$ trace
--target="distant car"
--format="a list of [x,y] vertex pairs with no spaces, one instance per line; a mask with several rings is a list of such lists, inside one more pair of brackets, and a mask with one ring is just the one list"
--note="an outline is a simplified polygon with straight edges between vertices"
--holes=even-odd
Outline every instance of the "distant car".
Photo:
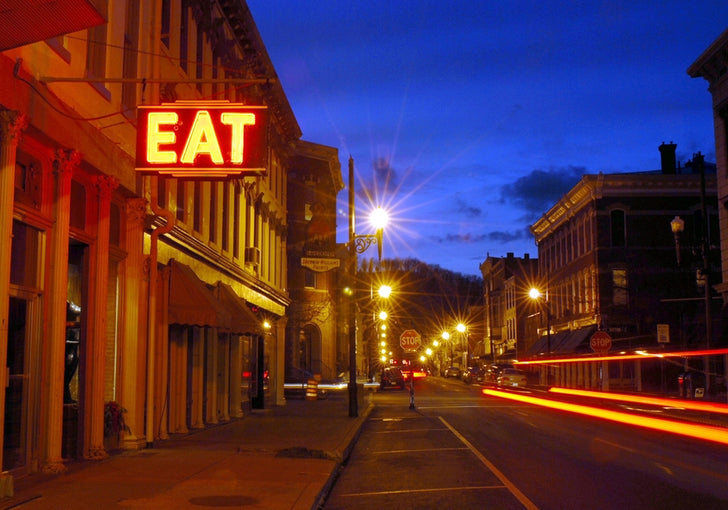
[[463,371],[462,376],[462,380],[467,384],[479,383],[483,381],[484,373],[484,368],[477,366],[468,367]]
[[451,366],[446,369],[443,375],[447,378],[451,377],[458,378],[461,376],[461,370],[459,367],[455,366]]
[[515,368],[510,364],[498,363],[500,364],[492,364],[487,366],[484,371],[483,378],[482,382],[486,384],[492,385],[496,385],[498,377],[502,371],[506,368]]
[[380,382],[380,388],[381,390],[393,388],[400,389],[404,389],[405,385],[405,379],[401,370],[396,367],[385,367],[382,372]]
[[497,387],[527,387],[527,377],[525,373],[516,369],[510,368],[504,368],[500,373],[497,379]]

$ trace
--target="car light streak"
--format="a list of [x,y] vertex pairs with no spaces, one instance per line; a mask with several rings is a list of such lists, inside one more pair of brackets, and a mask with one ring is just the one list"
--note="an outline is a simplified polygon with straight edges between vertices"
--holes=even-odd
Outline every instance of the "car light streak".
[[693,423],[685,423],[666,419],[643,416],[611,410],[597,408],[584,405],[569,403],[488,389],[483,389],[481,393],[485,395],[514,400],[530,404],[594,417],[616,422],[689,437],[728,445],[728,429]]
[[657,351],[658,352],[637,351],[633,354],[622,353],[618,353],[601,356],[595,356],[591,355],[583,356],[524,360],[519,360],[514,363],[516,365],[531,365],[561,363],[592,362],[601,361],[630,360],[652,358],[691,357],[721,355],[728,354],[728,349],[717,349],[667,352]]
[[628,394],[624,394],[609,392],[602,392],[582,390],[568,388],[552,387],[549,391],[555,393],[578,396],[598,398],[610,400],[621,401],[668,407],[685,409],[724,414],[728,414],[728,405],[709,402],[700,402],[684,400],[669,399]]

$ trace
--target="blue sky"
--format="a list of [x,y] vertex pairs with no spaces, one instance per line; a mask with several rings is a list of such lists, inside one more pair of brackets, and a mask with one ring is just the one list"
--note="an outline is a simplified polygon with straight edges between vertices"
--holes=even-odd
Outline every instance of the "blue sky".
[[[392,222],[385,232],[383,257],[413,257],[460,273],[480,275],[479,265],[488,256],[537,254],[537,247],[527,228],[586,173],[656,170],[660,165],[659,144],[676,142],[678,159],[683,163],[699,151],[715,162],[711,101],[706,80],[690,78],[685,71],[728,26],[728,1],[553,1],[519,0],[487,1],[418,1],[248,0],[249,7],[306,140],[338,148],[346,184],[348,156],[355,158],[358,234],[371,233],[365,214],[375,204],[389,208]],[[339,195],[338,241],[347,240],[346,189]],[[374,249],[361,257],[377,257]]]

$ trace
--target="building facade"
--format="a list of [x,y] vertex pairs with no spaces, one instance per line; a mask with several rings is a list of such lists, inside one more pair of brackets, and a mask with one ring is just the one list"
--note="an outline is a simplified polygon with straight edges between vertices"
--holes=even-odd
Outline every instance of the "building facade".
[[722,296],[724,304],[728,302],[728,162],[728,30],[725,30],[686,71],[692,78],[704,78],[709,84],[708,90],[712,98],[717,174],[718,201],[721,205],[718,209],[719,213],[721,248],[721,262],[722,282],[717,288]]
[[292,300],[288,315],[288,326],[286,332],[286,374],[292,381],[315,376],[330,380],[338,376],[338,362],[343,355],[338,344],[340,318],[338,305],[340,260],[336,252],[336,196],[344,187],[337,149],[306,142],[299,142],[288,178],[288,269],[289,292]]
[[[291,300],[288,290],[288,175],[297,158],[317,158],[317,151],[298,145],[301,133],[251,15],[244,1],[159,0],[151,2],[94,2],[106,22],[81,25],[89,28],[38,42],[17,45],[0,53],[0,251],[0,322],[3,326],[0,348],[9,369],[1,404],[3,487],[12,486],[12,478],[34,471],[61,472],[68,458],[104,458],[116,438],[124,449],[142,448],[175,434],[240,417],[247,409],[283,404],[286,316]],[[226,181],[142,175],[135,170],[137,106],[179,101],[227,101],[265,107],[268,113],[266,170]],[[119,439],[104,433],[110,402],[124,409],[125,427]],[[335,154],[320,147],[335,187]]]
[[506,257],[488,257],[480,266],[484,284],[484,344],[485,357],[495,362],[517,359],[524,355],[536,337],[528,334],[527,325],[534,321],[527,321],[528,316],[538,312],[525,297],[528,291],[537,281],[537,260],[533,259],[527,254],[523,257],[515,257],[513,253],[508,253]]
[[[539,274],[549,321],[548,328],[539,327],[539,338],[526,353],[529,358],[594,354],[589,340],[596,330],[606,331],[612,337],[611,352],[633,352],[640,349],[690,349],[706,346],[707,329],[717,338],[719,322],[715,299],[706,299],[704,272],[708,272],[712,285],[718,282],[719,241],[715,167],[703,162],[699,153],[682,167],[675,162],[675,144],[661,144],[662,170],[640,173],[587,175],[531,227],[539,249]],[[603,388],[639,384],[632,367],[620,367],[617,374],[599,375],[598,370],[613,371],[614,367],[600,367],[595,363],[570,363],[558,367],[557,380],[561,383]],[[676,219],[683,219],[683,232],[674,233],[670,224]],[[658,324],[669,329],[669,334],[658,341]]]

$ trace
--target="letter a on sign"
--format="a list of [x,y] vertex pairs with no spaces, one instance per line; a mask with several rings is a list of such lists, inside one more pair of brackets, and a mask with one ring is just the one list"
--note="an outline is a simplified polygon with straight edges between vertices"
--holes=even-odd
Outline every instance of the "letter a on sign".
[[136,171],[182,178],[197,178],[212,179],[265,174],[268,164],[268,112],[266,106],[251,106],[220,101],[180,101],[156,106],[142,106],[138,107]]

